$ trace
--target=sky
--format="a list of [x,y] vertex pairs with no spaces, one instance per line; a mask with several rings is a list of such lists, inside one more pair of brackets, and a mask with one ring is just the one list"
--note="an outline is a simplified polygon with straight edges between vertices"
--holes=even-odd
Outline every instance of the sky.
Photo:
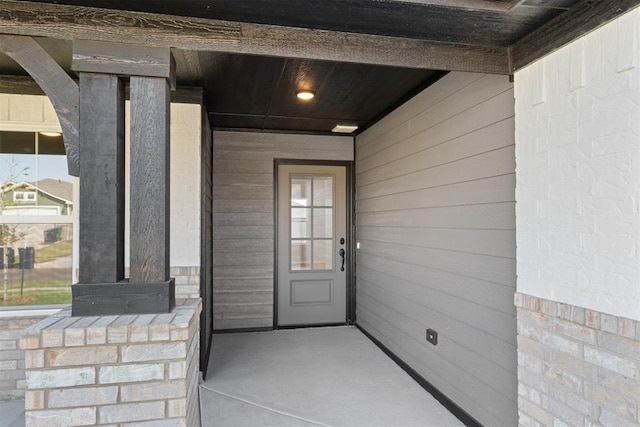
[[[72,182],[72,177],[68,174],[66,156],[62,155],[40,155],[36,156],[32,154],[0,154],[0,182],[4,182],[11,179],[14,174],[13,181],[17,182],[22,181],[34,182],[46,178],[57,179],[69,182]],[[23,168],[27,168],[24,174],[15,177]]]

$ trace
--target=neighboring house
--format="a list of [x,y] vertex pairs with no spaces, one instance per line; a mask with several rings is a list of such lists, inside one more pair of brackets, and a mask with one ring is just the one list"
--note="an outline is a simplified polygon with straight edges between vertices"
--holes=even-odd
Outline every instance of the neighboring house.
[[73,184],[66,181],[51,179],[44,179],[32,183],[28,182],[8,183],[4,185],[0,192],[3,202],[2,215],[72,215],[73,209]]

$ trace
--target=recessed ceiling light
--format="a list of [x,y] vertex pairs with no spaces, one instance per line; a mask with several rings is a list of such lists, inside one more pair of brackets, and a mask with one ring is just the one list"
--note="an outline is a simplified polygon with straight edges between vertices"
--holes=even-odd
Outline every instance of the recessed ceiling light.
[[58,137],[62,135],[60,132],[49,132],[42,131],[38,133],[44,136],[51,137]]
[[315,96],[315,92],[310,90],[303,90],[296,92],[296,96],[300,99],[303,100],[310,100],[314,98]]
[[332,132],[341,133],[352,133],[359,127],[356,125],[351,125],[337,124],[332,130]]

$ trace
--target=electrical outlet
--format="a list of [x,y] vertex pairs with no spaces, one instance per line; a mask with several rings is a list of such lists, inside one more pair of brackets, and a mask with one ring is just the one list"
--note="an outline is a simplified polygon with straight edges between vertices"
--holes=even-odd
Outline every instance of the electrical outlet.
[[438,338],[438,334],[435,330],[431,329],[427,329],[426,334],[426,340],[432,344],[435,345],[437,345]]

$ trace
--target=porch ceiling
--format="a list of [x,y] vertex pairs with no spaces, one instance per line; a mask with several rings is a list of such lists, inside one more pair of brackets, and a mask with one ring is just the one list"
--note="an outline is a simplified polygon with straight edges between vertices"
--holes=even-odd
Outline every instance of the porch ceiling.
[[[111,26],[122,25],[129,12],[142,12],[158,19],[156,23],[143,22],[138,27],[151,28],[168,15],[172,16],[174,48],[178,85],[203,87],[212,124],[217,128],[327,133],[338,123],[353,123],[364,129],[382,115],[441,76],[443,70],[453,70],[508,73],[637,4],[637,0],[439,0],[184,0],[46,0],[39,2],[17,2],[0,0],[14,9],[5,16],[0,13],[0,34],[15,25],[9,32],[43,36],[37,40],[65,70],[69,71],[71,59],[71,38],[84,38],[77,35],[80,26],[98,25],[111,19]],[[60,33],[45,24],[31,30],[17,27],[21,18],[28,21],[42,9],[43,16],[67,7],[58,19]],[[25,73],[10,59],[0,53],[0,75],[21,75]],[[318,94],[314,100],[303,103],[294,98],[297,89],[312,89]],[[214,37],[207,45],[206,31],[224,32],[235,43],[226,43]],[[305,40],[293,47],[297,36],[319,41],[320,48]],[[212,22],[207,31],[194,27]],[[193,27],[183,31],[179,28],[193,22]],[[12,84],[4,84],[0,76],[0,91]],[[130,19],[143,19],[133,14]],[[119,37],[114,28],[112,37]]]

